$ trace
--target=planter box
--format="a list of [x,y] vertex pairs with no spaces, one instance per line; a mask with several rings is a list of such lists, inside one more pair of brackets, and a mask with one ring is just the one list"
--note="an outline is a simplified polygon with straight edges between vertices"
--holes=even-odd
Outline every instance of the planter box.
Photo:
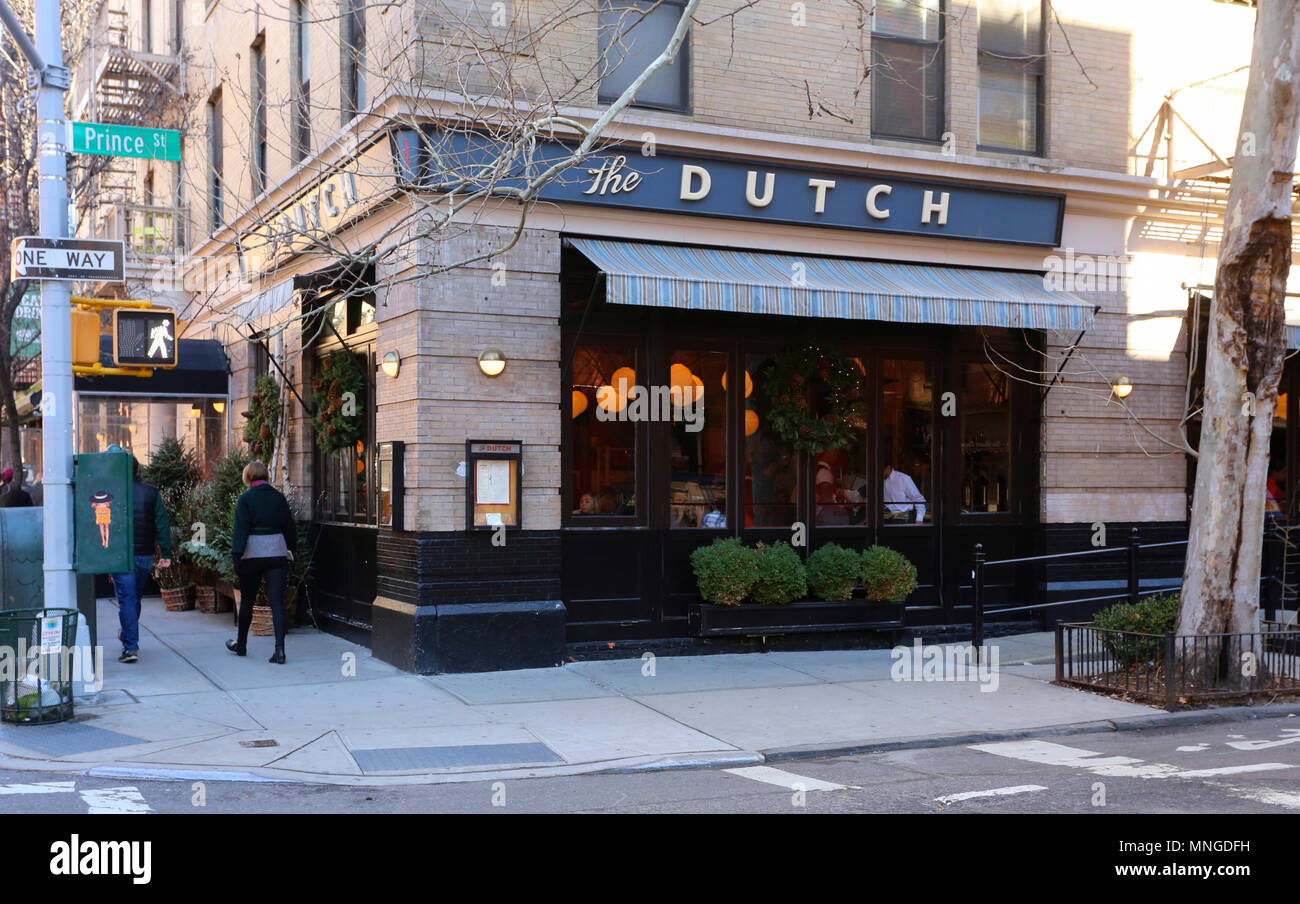
[[692,606],[689,612],[689,625],[694,636],[749,636],[857,630],[897,631],[903,628],[904,602],[885,602],[852,599],[847,601],[831,602],[806,600],[779,605],[743,604],[739,606],[725,606],[703,603]]

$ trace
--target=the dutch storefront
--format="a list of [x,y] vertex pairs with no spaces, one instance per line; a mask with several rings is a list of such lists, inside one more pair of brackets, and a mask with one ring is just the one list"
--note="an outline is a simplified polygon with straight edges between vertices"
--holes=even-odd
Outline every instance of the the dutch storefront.
[[[326,320],[280,337],[302,363],[290,373],[304,398],[333,351],[355,354],[367,379],[366,432],[356,447],[322,454],[303,415],[291,433],[289,458],[311,491],[318,564],[313,604],[318,622],[370,644],[377,656],[418,672],[549,666],[564,661],[566,643],[693,636],[691,609],[699,600],[689,554],[721,536],[756,542],[794,541],[802,556],[830,541],[859,550],[877,544],[898,550],[917,566],[919,585],[904,610],[908,626],[968,622],[971,553],[978,542],[990,558],[1035,554],[1071,543],[1095,515],[1069,508],[1096,491],[1086,489],[1056,496],[1044,484],[1049,393],[1064,348],[1095,329],[1108,296],[1065,292],[1043,276],[1049,256],[1100,235],[1087,218],[1070,230],[1069,193],[1003,168],[937,164],[856,166],[853,153],[818,150],[807,163],[758,154],[661,150],[650,157],[632,145],[603,151],[543,193],[518,243],[503,255],[422,279],[418,254],[353,272],[301,262],[301,272],[256,296],[260,311],[326,309]],[[1131,506],[1103,520],[1185,530],[1182,485],[1163,493],[1154,479]],[[427,252],[452,259],[499,244],[516,215],[508,211]],[[990,586],[990,599],[1040,600],[1048,590],[1040,574],[1019,572]],[[406,154],[399,136],[391,145],[406,182],[436,192],[433,176]],[[234,348],[235,389],[254,376]],[[1122,340],[1105,337],[1102,350],[1124,354]],[[447,145],[445,154],[477,153],[463,145]]]

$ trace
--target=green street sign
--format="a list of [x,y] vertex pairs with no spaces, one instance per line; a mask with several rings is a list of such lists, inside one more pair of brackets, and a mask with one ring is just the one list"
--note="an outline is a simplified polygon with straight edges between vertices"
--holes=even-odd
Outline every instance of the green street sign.
[[93,123],[71,122],[71,144],[73,153],[174,161],[181,161],[180,131],[175,130]]

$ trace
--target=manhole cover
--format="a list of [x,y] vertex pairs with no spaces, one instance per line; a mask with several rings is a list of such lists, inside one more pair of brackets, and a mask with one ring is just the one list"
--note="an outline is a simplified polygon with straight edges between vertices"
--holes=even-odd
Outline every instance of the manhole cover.
[[247,748],[257,748],[278,747],[278,741],[271,739],[240,741],[240,746]]

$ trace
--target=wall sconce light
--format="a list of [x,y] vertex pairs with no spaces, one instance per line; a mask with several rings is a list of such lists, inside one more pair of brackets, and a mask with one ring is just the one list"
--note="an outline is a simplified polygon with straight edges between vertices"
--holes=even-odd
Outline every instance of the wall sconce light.
[[478,357],[478,366],[485,375],[492,377],[500,375],[506,367],[506,360],[503,354],[497,349],[485,349]]
[[226,406],[226,402],[222,400],[218,400],[213,402],[213,408],[216,413],[220,414],[224,413]]
[[200,418],[202,414],[202,409],[200,405],[194,404],[191,408],[189,412],[190,417],[195,418]]
[[1113,393],[1120,399],[1125,399],[1130,395],[1134,388],[1129,378],[1125,376],[1119,376],[1114,379],[1111,384]]
[[395,350],[387,353],[383,358],[381,364],[382,371],[390,378],[395,378],[399,375],[401,361],[400,354]]

